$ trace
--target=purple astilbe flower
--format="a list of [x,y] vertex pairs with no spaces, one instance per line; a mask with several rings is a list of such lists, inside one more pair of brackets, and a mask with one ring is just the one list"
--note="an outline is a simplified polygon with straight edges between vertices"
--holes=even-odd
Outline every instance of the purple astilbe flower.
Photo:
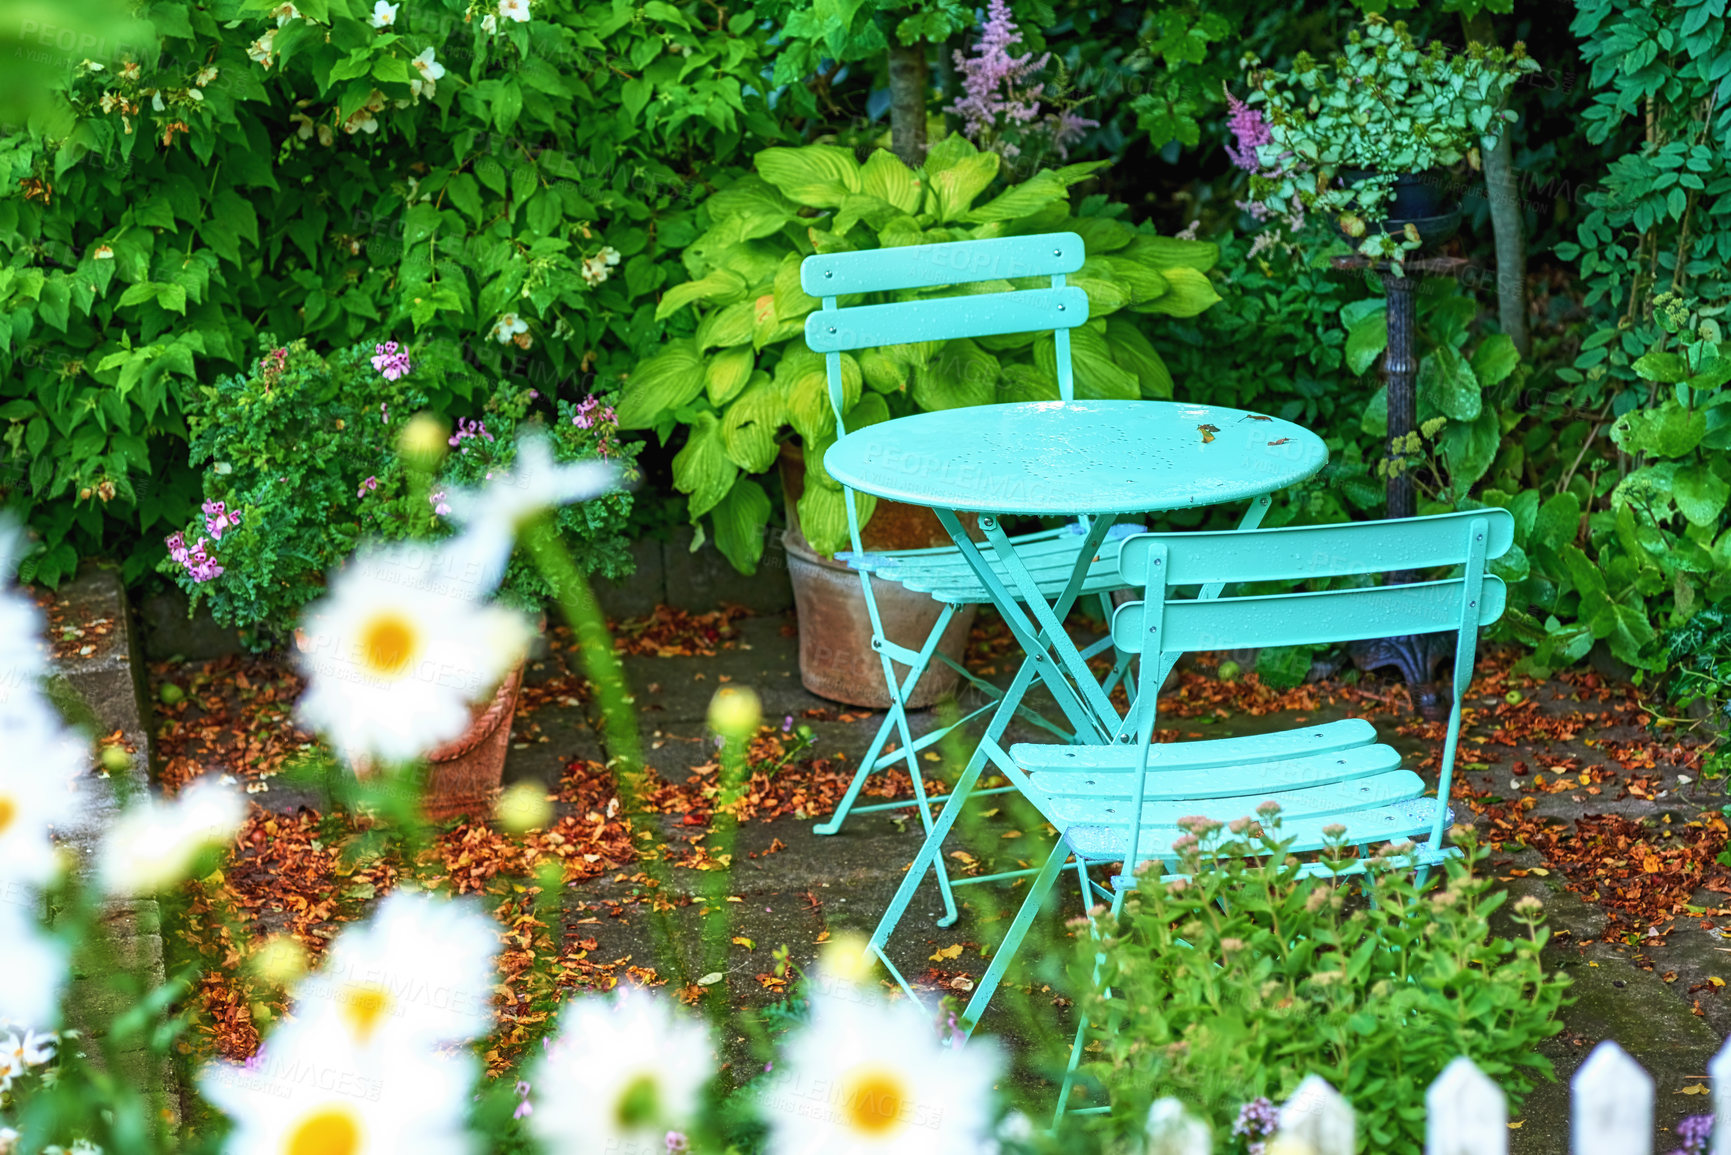
[[391,341],[375,346],[375,354],[371,359],[373,366],[388,380],[394,381],[408,373],[412,367],[407,351],[401,351],[397,342]]
[[1689,1116],[1677,1125],[1676,1132],[1683,1145],[1669,1155],[1704,1155],[1714,1127],[1714,1114]]
[[1099,121],[1080,116],[1072,109],[1065,109],[1055,117],[1048,117],[1053,129],[1052,144],[1061,159],[1067,159],[1069,146],[1080,143],[1084,137],[1087,129],[1099,127]]
[[1032,52],[1013,57],[1008,50],[1023,40],[1005,0],[991,0],[973,57],[958,50],[952,54],[961,75],[963,94],[946,110],[963,118],[965,135],[974,140],[997,127],[999,123],[1026,124],[1038,117],[1044,84],[1018,88],[1046,64],[1050,53],[1035,58]]
[[1270,142],[1272,138],[1271,128],[1259,109],[1252,108],[1235,97],[1228,88],[1225,93],[1229,110],[1229,128],[1236,143],[1227,143],[1226,150],[1233,164],[1244,171],[1257,173],[1262,167],[1257,155],[1257,148]]

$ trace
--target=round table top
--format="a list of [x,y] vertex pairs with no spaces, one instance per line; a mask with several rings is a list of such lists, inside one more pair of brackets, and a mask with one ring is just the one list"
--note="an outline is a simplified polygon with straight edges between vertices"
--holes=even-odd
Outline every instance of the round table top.
[[824,467],[835,480],[860,491],[917,505],[997,515],[1014,514],[1064,516],[1138,513],[1230,502],[1277,491],[1313,475],[1327,462],[1327,449],[1317,435],[1287,421],[1227,407],[1156,401],[1079,401],[1000,404],[925,412],[862,428],[839,439],[825,454]]

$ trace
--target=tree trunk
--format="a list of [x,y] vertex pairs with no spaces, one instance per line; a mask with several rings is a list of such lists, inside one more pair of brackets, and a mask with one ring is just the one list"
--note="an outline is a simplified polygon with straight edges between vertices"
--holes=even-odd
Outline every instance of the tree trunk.
[[926,128],[926,103],[929,74],[924,43],[902,45],[898,43],[890,48],[889,66],[892,151],[909,167],[917,167],[923,163],[927,149]]
[[[1531,344],[1528,330],[1526,272],[1527,258],[1523,211],[1512,164],[1512,126],[1505,125],[1495,149],[1482,156],[1490,216],[1493,228],[1497,268],[1498,313],[1500,325],[1523,357],[1529,356]],[[1463,22],[1468,39],[1490,47],[1496,44],[1495,30],[1488,13],[1482,11],[1471,20]]]

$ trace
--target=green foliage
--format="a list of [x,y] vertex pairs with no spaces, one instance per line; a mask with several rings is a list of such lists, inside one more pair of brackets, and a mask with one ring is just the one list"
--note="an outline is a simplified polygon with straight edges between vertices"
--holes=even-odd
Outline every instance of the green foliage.
[[[363,342],[323,358],[294,341],[277,356],[267,338],[265,353],[247,374],[230,375],[197,390],[188,402],[192,464],[203,476],[206,510],[180,532],[188,549],[198,543],[224,570],[206,581],[171,556],[158,565],[190,594],[193,608],[207,602],[220,625],[242,628],[257,648],[283,643],[304,605],[321,594],[326,576],[364,541],[448,533],[436,499],[452,487],[477,487],[488,474],[510,469],[518,430],[543,421],[529,390],[504,383],[489,391],[477,417],[460,427],[430,494],[416,491],[398,453],[398,440],[410,418],[429,407],[461,409],[453,399],[453,381],[475,390],[446,348],[410,349],[414,369],[393,382],[371,364],[374,347]],[[631,558],[622,532],[632,498],[620,493],[560,509],[555,519],[563,541],[581,569],[614,578],[629,572]],[[572,461],[604,455],[634,457],[637,445],[619,447],[606,423],[580,429],[573,421],[578,408],[562,400],[550,417],[556,460]],[[538,610],[551,594],[525,558],[514,555],[498,597],[509,604]],[[216,501],[239,520],[212,541],[211,511]]]
[[1361,255],[1397,261],[1420,245],[1415,228],[1394,235],[1377,226],[1398,177],[1451,166],[1495,144],[1504,124],[1517,116],[1501,106],[1520,74],[1539,68],[1518,42],[1511,51],[1474,44],[1454,55],[1438,40],[1422,51],[1404,26],[1371,14],[1360,31],[1350,33],[1346,49],[1324,65],[1301,52],[1287,75],[1268,70],[1252,71],[1249,103],[1263,106],[1272,139],[1257,150],[1264,172],[1251,177],[1252,195],[1274,211],[1292,218],[1306,212],[1329,218],[1356,241]]
[[[1424,1091],[1455,1056],[1467,1055],[1518,1104],[1538,1075],[1552,1076],[1535,1044],[1557,1032],[1568,978],[1542,972],[1539,955],[1547,937],[1537,899],[1522,899],[1512,913],[1525,932],[1507,939],[1492,935],[1490,919],[1508,897],[1477,871],[1487,854],[1465,827],[1453,833],[1465,856],[1447,863],[1446,885],[1422,892],[1395,855],[1367,863],[1362,898],[1350,897],[1344,877],[1300,880],[1298,860],[1284,855],[1275,821],[1260,838],[1199,820],[1172,878],[1153,867],[1143,873],[1118,917],[1100,919],[1103,966],[1083,1005],[1091,1022],[1115,1027],[1097,1032],[1095,1059],[1083,1068],[1104,1083],[1112,1101],[1107,1133],[1132,1140],[1144,1125],[1152,1099],[1174,1095],[1225,1136],[1241,1105],[1261,1095],[1280,1103],[1312,1071],[1331,1082],[1355,1107],[1362,1151],[1415,1153],[1424,1149]],[[1323,854],[1336,870],[1352,866],[1351,848],[1336,844]],[[1094,965],[1096,943],[1087,940],[1076,969],[1086,976]]]
[[1580,659],[1599,641],[1630,665],[1658,670],[1667,658],[1660,631],[1682,625],[1698,608],[1731,594],[1731,521],[1725,513],[1731,475],[1724,451],[1731,446],[1730,348],[1721,321],[1731,298],[1724,271],[1731,248],[1731,108],[1719,97],[1731,69],[1731,43],[1722,0],[1664,6],[1597,0],[1582,5],[1573,25],[1598,90],[1584,117],[1589,142],[1605,143],[1639,130],[1633,148],[1612,160],[1602,186],[1589,193],[1575,240],[1556,247],[1559,256],[1578,261],[1596,326],[1587,330],[1572,365],[1557,370],[1558,388],[1535,415],[1521,446],[1504,452],[1546,480],[1534,490],[1486,497],[1512,508],[1531,536],[1532,581],[1525,592],[1536,613],[1512,618],[1538,647],[1531,664],[1539,670]]
[[523,378],[549,395],[579,395],[594,379],[616,379],[631,349],[654,339],[653,299],[697,230],[695,202],[745,156],[782,135],[762,93],[770,33],[751,8],[727,12],[693,3],[538,5],[525,23],[455,0],[403,4],[391,24],[373,27],[365,0],[316,0],[290,16],[265,0],[219,0],[210,6],[164,0],[148,6],[158,48],[130,47],[117,36],[98,37],[89,64],[65,64],[30,124],[0,134],[0,433],[8,437],[0,480],[42,538],[26,578],[53,583],[71,571],[80,553],[129,550],[125,576],[136,579],[161,556],[156,539],[191,515],[199,485],[184,469],[185,401],[194,383],[237,371],[264,330],[326,350],[390,329],[459,342],[487,372]]
[[1712,718],[1717,734],[1711,749],[1703,755],[1702,766],[1704,777],[1722,778],[1729,767],[1724,732],[1726,722],[1731,716],[1731,598],[1714,604],[1698,612],[1682,626],[1667,632],[1664,640],[1670,676],[1666,689],[1669,696],[1686,710],[1695,708]]
[[[798,435],[805,449],[806,484],[797,510],[802,530],[820,552],[833,553],[847,542],[842,488],[821,469],[822,453],[836,437],[824,359],[804,343],[804,319],[820,304],[800,289],[799,264],[809,254],[1073,230],[1087,243],[1089,261],[1069,281],[1089,294],[1090,320],[1070,338],[1078,398],[1170,397],[1173,379],[1145,335],[1142,316],[1193,317],[1220,300],[1206,275],[1218,252],[1213,244],[1169,239],[1123,221],[1125,208],[1095,195],[1073,209],[1067,190],[1098,167],[1089,163],[1044,171],[977,205],[997,177],[1001,158],[954,135],[930,149],[926,164],[916,172],[882,149],[860,164],[850,150],[827,145],[767,150],[757,156],[757,172],[717,192],[705,205],[710,227],[684,251],[689,280],[668,290],[657,312],[675,336],[631,373],[619,403],[620,427],[655,429],[664,441],[678,428],[687,436],[673,463],[674,486],[689,497],[690,518],[710,517],[717,546],[743,571],[752,573],[760,556],[771,503],[755,476],[774,465],[785,429]],[[1052,335],[1020,335],[891,346],[841,355],[847,426],[853,428],[916,411],[1059,397]],[[860,298],[848,304],[954,295],[947,287]],[[976,283],[972,291],[995,292],[1047,283],[1033,278]],[[869,518],[874,502],[861,494],[860,515]]]

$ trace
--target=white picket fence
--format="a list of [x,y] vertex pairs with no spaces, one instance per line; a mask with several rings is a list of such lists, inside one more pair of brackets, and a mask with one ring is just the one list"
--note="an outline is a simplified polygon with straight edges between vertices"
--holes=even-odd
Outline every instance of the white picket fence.
[[[1655,1155],[1654,1082],[1650,1075],[1613,1041],[1601,1042],[1577,1071],[1571,1085],[1571,1155]],[[1510,1134],[1504,1093],[1468,1058],[1456,1058],[1430,1086],[1426,1096],[1427,1118],[1426,1155],[1508,1155]],[[1352,1107],[1325,1079],[1313,1074],[1306,1077],[1279,1113],[1278,1138],[1268,1146],[1268,1155],[1355,1155],[1356,1129]],[[1149,1112],[1149,1155],[1212,1155],[1207,1129],[1188,1116],[1176,1099],[1163,1099]],[[1714,1113],[1720,1121],[1731,1120],[1731,1044],[1730,1040],[1708,1066],[1712,1094],[1698,1098],[1698,1114]],[[1709,1148],[1710,1155],[1731,1155],[1731,1124],[1716,1127]],[[1662,1148],[1666,1153],[1681,1146],[1680,1140],[1671,1140]]]

